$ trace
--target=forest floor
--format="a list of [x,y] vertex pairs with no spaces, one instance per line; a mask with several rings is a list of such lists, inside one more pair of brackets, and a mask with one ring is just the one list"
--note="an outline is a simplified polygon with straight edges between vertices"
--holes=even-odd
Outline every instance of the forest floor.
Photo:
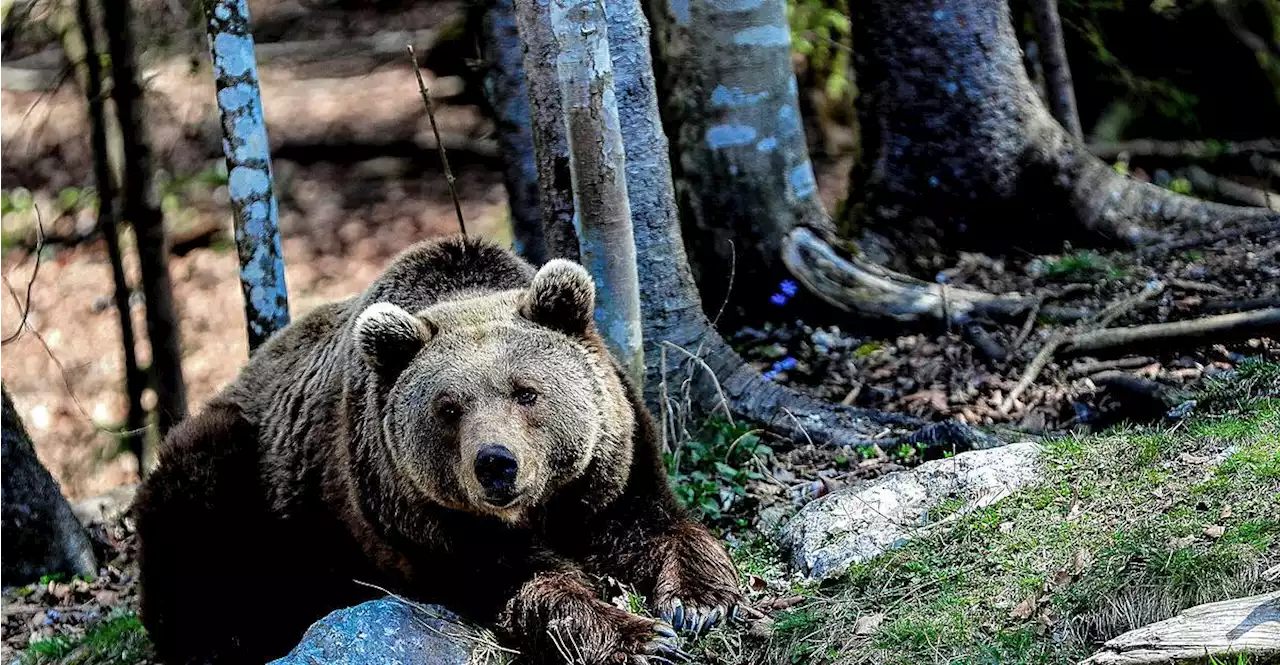
[[[1043,478],[1002,502],[967,514],[824,585],[805,584],[790,575],[761,518],[766,507],[788,500],[742,477],[716,476],[717,495],[740,497],[726,510],[713,509],[690,496],[692,507],[730,543],[751,607],[742,620],[714,630],[687,645],[697,662],[709,665],[997,663],[1001,664],[1068,665],[1089,656],[1101,641],[1197,604],[1280,589],[1280,365],[1250,362],[1230,377],[1209,382],[1192,417],[1171,425],[1117,428],[1098,435],[1047,438]],[[137,615],[137,570],[132,518],[126,514],[93,523],[103,574],[94,580],[56,578],[5,592],[2,662],[24,664],[139,665],[151,662],[150,648]],[[728,456],[733,445],[748,448],[776,483],[786,475],[786,460],[719,424],[687,443],[686,475]],[[944,520],[960,506],[943,503],[929,520]]]
[[[1078,636],[1073,655],[1115,623],[1081,603],[1085,593],[1176,581],[1177,604],[1262,583],[1245,575],[1238,586],[1188,586],[1188,574],[1249,571],[1276,560],[1280,526],[1257,505],[1277,496],[1277,403],[1264,401],[1197,414],[1192,425],[1164,415],[1252,359],[1280,361],[1280,336],[1273,334],[1183,349],[1131,348],[1110,357],[1053,358],[1019,398],[1007,400],[1030,361],[1065,324],[1038,316],[947,330],[870,330],[853,321],[801,320],[806,305],[784,284],[757,302],[760,322],[729,337],[767,375],[826,399],[937,420],[955,418],[980,426],[1014,427],[1050,442],[1060,482],[955,524],[944,543],[923,542],[858,571],[835,588],[796,587],[782,574],[776,554],[757,537],[762,508],[794,507],[825,493],[911,465],[921,457],[914,449],[828,449],[771,440],[738,423],[695,425],[671,460],[679,494],[732,543],[755,603],[773,622],[715,632],[701,643],[707,663],[886,662],[886,653],[987,662],[1053,661],[1045,649],[1054,636]],[[253,5],[263,43],[285,54],[260,63],[276,172],[291,309],[295,315],[362,290],[394,255],[413,242],[454,231],[452,206],[409,67],[398,52],[316,52],[317,40],[383,36],[389,20],[372,9],[324,10],[284,1],[264,0]],[[138,466],[111,431],[125,420],[120,339],[103,243],[93,238],[94,209],[83,102],[74,87],[15,89],[16,73],[58,74],[39,63],[47,41],[7,53],[0,111],[3,129],[3,275],[12,292],[0,297],[0,318],[6,338],[25,320],[30,329],[4,346],[3,377],[44,461],[72,499],[85,499],[138,481]],[[188,399],[194,410],[234,377],[247,353],[235,254],[207,65],[186,55],[204,44],[171,2],[142,2],[145,23],[171,42],[148,59],[149,124],[161,173],[155,186],[176,244],[170,267],[179,308]],[[1143,252],[1068,247],[1051,256],[964,254],[945,264],[914,267],[920,275],[941,274],[949,285],[1040,297],[1046,305],[1096,315],[1139,294],[1144,297],[1111,324],[1118,326],[1168,322],[1280,304],[1280,232],[1215,228],[1213,237]],[[141,663],[148,653],[136,615],[136,567],[130,522],[123,518],[95,528],[107,572],[93,581],[49,579],[4,597],[2,662],[21,651],[40,662]],[[458,47],[452,68],[428,63],[428,80],[441,102],[440,118],[471,233],[509,243],[506,198],[489,122],[460,62],[474,51]],[[1083,546],[1098,560],[1142,565],[1096,567],[1020,622],[1007,615]],[[460,25],[460,3],[441,2],[402,9],[394,27],[443,40]],[[823,202],[833,211],[847,183],[848,158],[815,158]],[[1139,525],[1058,519],[1073,504],[1096,516],[1178,514]],[[1129,164],[1131,174],[1181,188],[1180,164]],[[1198,461],[1230,446],[1228,471],[1202,472]],[[1094,493],[1077,501],[1061,493],[1089,479]],[[131,304],[135,330],[145,330],[140,294]],[[998,568],[981,567],[988,551],[1008,552]],[[1148,429],[1108,429],[1122,419],[1149,422]],[[1100,525],[1135,537],[1124,543],[1105,539]],[[138,281],[131,246],[126,248],[128,273]],[[304,42],[313,48],[305,58],[287,52]],[[1218,525],[1222,534],[1184,539]],[[1052,545],[1029,560],[1035,542]]]

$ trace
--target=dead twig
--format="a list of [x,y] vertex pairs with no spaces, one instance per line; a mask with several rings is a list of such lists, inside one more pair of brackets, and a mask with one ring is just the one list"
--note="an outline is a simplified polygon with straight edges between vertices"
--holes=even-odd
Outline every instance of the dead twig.
[[1153,358],[1145,356],[1138,356],[1109,360],[1084,362],[1073,365],[1066,371],[1069,378],[1078,378],[1097,374],[1104,371],[1134,369],[1147,366],[1155,362]]
[[456,188],[456,179],[451,170],[447,157],[447,153],[440,135],[429,90],[425,83],[418,63],[413,45],[409,44],[407,48],[421,95],[437,145],[445,176],[454,205],[461,234],[465,239],[467,235],[464,218],[459,197]]
[[19,308],[21,318],[17,327],[12,333],[0,341],[0,345],[8,344],[18,339],[24,330],[28,328],[27,320],[30,309],[33,286],[38,276],[41,263],[41,254],[44,247],[45,236],[40,212],[38,206],[34,208],[37,226],[37,242],[34,250],[35,262],[32,273],[26,285],[24,299],[19,300],[15,291],[9,283],[7,274],[4,279],[5,283]]
[[1215,343],[1228,338],[1244,338],[1265,335],[1280,335],[1280,308],[1269,308],[1254,311],[1210,316],[1192,320],[1117,328],[1110,328],[1075,334],[1063,345],[1062,352],[1066,355],[1073,355],[1104,350],[1112,351],[1141,345],[1146,349],[1151,345],[1170,346],[1179,344],[1206,341]]
[[[1008,414],[1015,402],[1035,381],[1052,359],[1059,348],[1075,335],[1073,330],[1060,331],[1054,333],[1025,369],[1018,382],[1000,406],[1000,413]],[[1163,293],[1166,287],[1163,282],[1155,281],[1147,285],[1138,293],[1115,301],[1100,312],[1086,319],[1078,328],[1091,327],[1095,325],[1104,327],[1118,319],[1139,305]]]

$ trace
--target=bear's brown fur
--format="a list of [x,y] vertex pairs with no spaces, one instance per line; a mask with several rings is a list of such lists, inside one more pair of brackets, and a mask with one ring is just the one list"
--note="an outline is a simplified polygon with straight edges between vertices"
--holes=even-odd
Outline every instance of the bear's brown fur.
[[136,504],[141,549],[142,615],[161,659],[168,663],[261,662],[284,654],[316,618],[374,595],[360,581],[448,607],[502,629],[533,662],[558,662],[567,644],[575,663],[645,663],[647,654],[672,655],[677,645],[670,625],[624,612],[599,599],[592,580],[608,575],[634,585],[660,615],[680,629],[699,630],[727,616],[740,600],[735,571],[722,546],[678,507],[663,471],[655,426],[636,392],[610,357],[593,325],[594,287],[583,268],[557,260],[537,271],[508,251],[480,241],[448,240],[419,245],[405,252],[361,296],[319,308],[275,335],[257,351],[237,379],[169,436]]

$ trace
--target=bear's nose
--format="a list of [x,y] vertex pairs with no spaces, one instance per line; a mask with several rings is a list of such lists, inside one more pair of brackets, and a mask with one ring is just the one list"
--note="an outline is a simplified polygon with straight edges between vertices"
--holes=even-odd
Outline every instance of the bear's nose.
[[475,463],[476,477],[486,494],[486,500],[493,505],[504,505],[510,503],[515,493],[515,484],[518,468],[518,461],[510,449],[502,445],[486,445],[478,452]]

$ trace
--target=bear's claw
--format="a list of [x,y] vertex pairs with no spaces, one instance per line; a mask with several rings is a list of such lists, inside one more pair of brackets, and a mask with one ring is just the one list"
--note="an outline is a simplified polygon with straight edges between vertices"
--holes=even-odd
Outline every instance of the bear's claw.
[[687,606],[679,599],[675,599],[669,608],[661,613],[662,621],[669,622],[677,631],[690,632],[697,636],[720,624],[725,620],[738,618],[739,608],[736,604],[732,606],[719,605],[715,607]]

